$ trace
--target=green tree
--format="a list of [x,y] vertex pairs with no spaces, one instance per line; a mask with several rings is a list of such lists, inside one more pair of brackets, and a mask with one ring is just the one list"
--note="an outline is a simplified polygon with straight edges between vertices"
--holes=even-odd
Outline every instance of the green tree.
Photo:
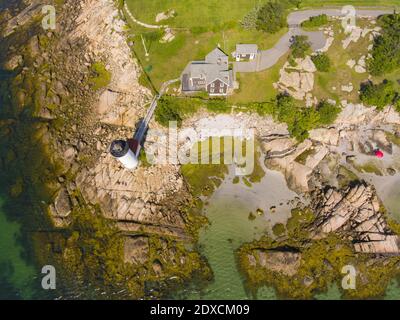
[[398,94],[395,100],[394,104],[396,111],[400,113],[400,95]]
[[276,104],[275,116],[278,121],[283,122],[287,124],[289,133],[293,136],[299,141],[304,141],[309,135],[309,131],[317,127],[320,121],[320,117],[318,111],[312,108],[303,109],[296,105],[295,100],[291,96],[282,94],[277,97]]
[[182,118],[176,107],[176,105],[169,99],[165,99],[163,98],[158,101],[158,106],[155,113],[155,118],[157,122],[166,127],[168,126],[170,121],[175,121],[179,124],[177,125],[180,126],[182,121]]
[[360,100],[365,104],[369,106],[376,106],[380,111],[386,106],[394,103],[397,99],[398,94],[394,89],[394,85],[392,81],[385,80],[381,83],[376,85],[370,81],[365,83],[361,86]]
[[310,43],[308,41],[308,36],[298,35],[292,38],[292,42],[290,47],[292,51],[292,56],[295,58],[304,58],[311,47]]
[[302,23],[302,27],[306,28],[310,28],[319,27],[327,24],[328,22],[328,17],[326,14],[322,14],[322,15],[310,17],[309,20],[305,21]]
[[282,94],[277,97],[277,105],[276,112],[278,121],[288,123],[292,123],[296,117],[298,111],[294,100],[290,95],[286,95]]
[[260,7],[254,7],[240,22],[240,24],[243,29],[250,30],[256,29],[257,25],[257,21],[260,9]]
[[314,108],[308,108],[299,112],[296,118],[294,123],[288,126],[290,134],[297,138],[298,141],[303,141],[309,137],[309,131],[317,127],[320,121],[319,114]]
[[316,67],[318,71],[323,72],[327,72],[330,70],[331,64],[330,58],[329,58],[327,54],[323,53],[321,53],[314,56],[312,56],[312,60]]
[[286,26],[286,18],[285,7],[281,3],[275,2],[269,2],[259,9],[256,24],[256,29],[259,30],[270,33],[276,33],[282,28]]
[[317,110],[319,114],[319,123],[323,125],[328,125],[334,122],[336,119],[341,110],[341,108],[328,102],[324,100],[322,101],[321,101],[317,107]]
[[382,75],[391,72],[400,67],[400,14],[393,14],[391,15],[387,15],[380,18],[379,22],[382,27],[381,35],[375,38],[374,45],[372,52],[372,58],[368,60],[368,68],[372,75]]

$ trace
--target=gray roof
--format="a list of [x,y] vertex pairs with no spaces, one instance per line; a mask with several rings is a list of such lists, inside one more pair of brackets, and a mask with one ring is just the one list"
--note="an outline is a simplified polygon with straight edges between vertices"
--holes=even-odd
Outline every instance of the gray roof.
[[205,78],[216,69],[216,68],[215,64],[211,64],[207,63],[194,61],[195,62],[190,63],[189,66],[189,72],[191,77],[194,78]]
[[239,54],[245,55],[252,54],[257,54],[258,52],[258,45],[254,44],[237,44],[236,47],[236,53]]
[[231,87],[233,86],[233,72],[229,70],[229,66],[228,57],[220,48],[216,48],[206,56],[205,61],[193,61],[189,63],[183,72],[181,77],[182,83],[182,87],[183,91],[194,91],[197,89],[190,85],[189,78],[202,78],[206,80],[206,86],[218,79],[224,82]]
[[228,55],[225,54],[220,48],[216,48],[205,57],[205,61],[208,63],[217,64],[228,64]]

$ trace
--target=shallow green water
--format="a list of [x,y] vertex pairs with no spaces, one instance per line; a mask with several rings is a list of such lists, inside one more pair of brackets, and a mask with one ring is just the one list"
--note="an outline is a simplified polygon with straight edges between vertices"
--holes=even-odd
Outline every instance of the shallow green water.
[[207,257],[212,269],[214,273],[215,280],[207,289],[203,294],[201,298],[206,299],[246,299],[248,298],[243,285],[243,280],[237,269],[234,253],[237,248],[243,243],[254,239],[260,237],[265,230],[266,226],[261,217],[251,221],[248,218],[249,212],[247,204],[243,203],[238,200],[221,197],[214,201],[207,207],[206,214],[212,224],[200,234],[200,243],[202,246],[202,253]]
[[398,221],[400,221],[400,178],[399,178],[395,180],[395,181],[390,187],[389,192],[388,190],[386,195],[385,193],[382,197],[383,200],[386,208],[394,218]]
[[[284,177],[280,173],[267,170],[266,176],[258,183],[249,188],[243,182],[236,184],[232,183],[233,176],[227,177],[222,185],[212,196],[205,207],[204,213],[210,221],[210,225],[201,231],[199,241],[201,252],[207,259],[214,273],[214,280],[202,293],[193,293],[189,295],[189,299],[249,299],[254,298],[246,292],[243,279],[237,267],[235,252],[243,243],[259,239],[264,233],[270,233],[272,225],[277,222],[285,222],[290,215],[290,208],[286,203],[296,197],[296,194],[288,189]],[[276,299],[274,288],[262,287],[257,294],[257,299]],[[274,213],[269,212],[270,206],[277,206],[278,210]],[[258,208],[262,209],[264,213],[260,215],[255,213]],[[249,219],[249,212],[254,213],[255,219]]]
[[34,298],[34,293],[33,284],[36,274],[35,268],[26,261],[23,257],[24,248],[18,239],[20,236],[20,225],[16,222],[9,221],[2,209],[3,199],[0,198],[0,273],[0,281],[1,285],[0,296],[3,299],[14,299],[18,298],[27,299]]
[[[235,250],[242,244],[259,238],[263,234],[270,231],[271,226],[278,221],[284,223],[290,209],[278,207],[277,214],[271,214],[266,211],[265,215],[259,216],[254,220],[249,220],[249,211],[255,212],[256,208],[265,209],[266,204],[272,205],[292,199],[295,194],[288,189],[283,177],[279,174],[268,170],[267,175],[259,185],[255,185],[251,188],[247,188],[241,185],[233,185],[228,177],[224,183],[209,200],[205,208],[205,213],[211,224],[201,231],[199,241],[202,254],[206,257],[214,273],[214,280],[204,291],[189,294],[189,299],[251,299],[245,289],[243,279],[238,269],[235,259]],[[392,184],[386,192],[384,203],[391,209],[398,208],[399,203],[397,195],[399,191],[396,184]],[[336,300],[341,299],[341,292],[335,283],[325,293],[317,294],[314,299],[323,300]],[[400,299],[400,288],[395,279],[388,288],[385,299]],[[257,299],[277,299],[273,288],[265,287],[258,290]]]

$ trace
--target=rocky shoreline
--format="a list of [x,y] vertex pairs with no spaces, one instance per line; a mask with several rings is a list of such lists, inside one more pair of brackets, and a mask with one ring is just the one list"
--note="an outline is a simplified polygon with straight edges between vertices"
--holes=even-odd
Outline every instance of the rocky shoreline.
[[[40,143],[46,150],[45,155],[52,167],[50,176],[44,171],[42,177],[43,185],[52,186],[46,192],[50,198],[48,202],[50,219],[59,230],[76,230],[82,212],[99,213],[117,229],[124,244],[115,250],[122,253],[113,264],[131,264],[131,269],[116,270],[115,273],[131,277],[136,272],[132,285],[128,285],[132,296],[136,298],[146,296],[144,283],[150,281],[162,283],[172,277],[176,283],[188,280],[196,273],[206,278],[210,277],[210,271],[198,253],[185,247],[184,243],[192,243],[203,220],[198,214],[198,205],[190,194],[177,166],[162,166],[142,167],[134,172],[126,171],[109,155],[108,148],[111,141],[117,138],[132,136],[136,124],[145,113],[147,104],[151,98],[151,92],[139,84],[140,71],[126,40],[125,24],[120,18],[118,9],[113,1],[79,1],[69,0],[57,9],[57,30],[48,33],[36,27],[37,3],[33,0],[21,11],[12,12],[16,15],[10,20],[5,13],[8,28],[2,36],[12,43],[19,43],[20,47],[10,46],[3,64],[4,69],[17,74],[17,79],[32,82],[33,86],[24,87],[16,80],[9,84],[18,99],[7,104],[11,115],[17,110],[31,109],[33,122],[39,118],[43,125],[34,129]],[[38,260],[43,260],[46,255],[64,270],[74,265],[73,256],[79,254],[75,247],[81,245],[71,238],[61,239],[49,237],[48,241],[61,248],[51,253],[37,252]],[[101,63],[112,77],[106,87],[96,90],[90,84],[92,65]],[[20,38],[24,29],[34,30],[26,40]],[[168,291],[157,290],[150,295],[162,295]],[[8,122],[1,122],[6,135]],[[21,189],[25,188],[25,178],[21,178]],[[108,234],[105,230],[99,228],[99,233]],[[78,275],[84,270],[76,269]],[[16,155],[22,150],[15,150]]]
[[[211,279],[211,271],[204,260],[196,250],[186,249],[185,244],[195,244],[198,230],[205,222],[198,199],[193,195],[179,164],[143,166],[133,172],[124,169],[107,151],[111,140],[132,135],[137,123],[144,115],[152,94],[139,83],[140,69],[132,53],[126,34],[126,27],[114,0],[67,0],[58,12],[57,30],[45,33],[34,22],[37,15],[38,1],[30,1],[27,7],[14,17],[7,11],[2,14],[6,27],[2,37],[10,42],[19,42],[20,46],[10,46],[2,68],[16,75],[9,86],[14,98],[7,103],[9,118],[1,121],[1,139],[8,139],[27,110],[34,125],[32,131],[46,158],[37,164],[37,169],[43,177],[34,182],[46,185],[46,209],[53,224],[60,230],[70,230],[72,234],[60,240],[50,239],[48,246],[59,264],[72,264],[82,258],[75,232],[83,237],[92,237],[76,227],[87,213],[99,219],[99,232],[108,235],[102,221],[110,222],[120,236],[121,246],[114,249],[118,260],[113,262],[123,266],[111,280],[132,278],[131,295],[136,298],[146,296],[145,284],[164,281],[176,277],[181,285],[199,273],[203,279]],[[253,129],[260,142],[266,166],[282,172],[292,190],[307,194],[314,190],[328,188],[323,192],[310,194],[315,218],[311,238],[299,240],[310,243],[324,241],[324,233],[334,233],[350,252],[381,254],[399,254],[399,240],[385,221],[381,206],[372,187],[362,184],[346,189],[340,188],[358,179],[357,174],[365,169],[376,146],[388,153],[387,159],[376,168],[383,175],[398,174],[400,166],[397,162],[400,116],[390,106],[381,112],[342,100],[343,111],[332,126],[311,131],[310,138],[300,143],[289,136],[286,125],[276,123],[272,118],[245,113],[236,113],[228,115],[213,115],[201,112],[183,121],[183,128],[192,128],[201,136],[202,129]],[[302,247],[289,242],[293,252],[286,253],[276,250],[278,244],[265,239],[260,252],[250,253],[245,250],[253,250],[252,245],[243,246],[242,268],[253,283],[266,281],[255,270],[261,260],[261,268],[291,276],[299,273]],[[92,87],[93,65],[101,63],[110,75],[109,84],[96,90]],[[18,197],[30,181],[24,178],[12,182],[12,191]],[[303,278],[300,283],[311,283],[306,294],[296,292],[300,296],[310,297],[313,290],[321,288],[317,281]],[[26,150],[17,148],[1,160],[4,167],[10,166],[11,160]],[[269,262],[265,255],[271,246],[275,250]],[[150,138],[144,147],[151,148],[157,143]],[[310,59],[305,61],[306,70],[313,70]],[[150,127],[165,131],[154,120]],[[180,142],[190,148],[198,141]],[[163,297],[162,289],[158,295],[151,291],[150,296]],[[389,266],[394,266],[397,258],[390,258]],[[28,166],[30,159],[23,159],[22,165]],[[249,270],[258,274],[253,279]],[[337,210],[342,213],[338,222]],[[25,30],[31,31],[22,36]]]
[[[243,245],[238,251],[239,266],[246,278],[254,294],[264,285],[273,286],[283,298],[313,298],[315,293],[326,291],[332,284],[336,284],[344,298],[377,298],[382,297],[392,278],[400,274],[399,239],[399,224],[390,219],[376,195],[374,188],[363,182],[359,182],[341,191],[330,187],[314,192],[310,208],[299,208],[295,210],[285,227],[285,234],[275,239],[265,237],[260,240]],[[356,290],[346,290],[340,282],[343,277],[343,269],[346,265],[355,269]]]

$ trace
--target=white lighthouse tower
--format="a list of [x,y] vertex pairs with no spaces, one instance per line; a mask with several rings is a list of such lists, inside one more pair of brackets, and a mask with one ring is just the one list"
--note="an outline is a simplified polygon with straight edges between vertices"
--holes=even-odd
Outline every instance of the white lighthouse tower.
[[121,162],[126,169],[132,170],[137,168],[139,164],[139,161],[136,155],[131,149],[129,145],[128,141],[120,140],[116,140],[112,142],[110,149],[110,153],[117,159]]

